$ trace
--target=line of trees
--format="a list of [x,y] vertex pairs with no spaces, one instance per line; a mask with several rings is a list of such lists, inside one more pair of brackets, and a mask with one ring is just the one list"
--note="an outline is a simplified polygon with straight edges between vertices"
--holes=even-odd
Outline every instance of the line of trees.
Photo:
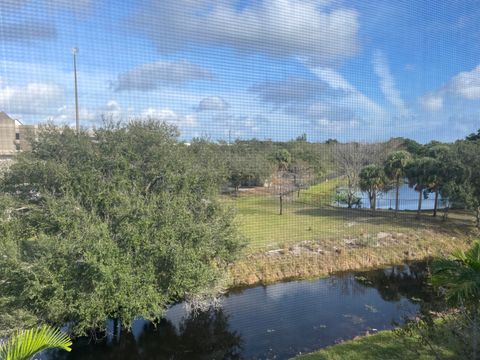
[[449,199],[443,216],[447,218],[449,206],[471,209],[475,212],[477,226],[480,227],[480,138],[476,133],[450,144],[446,144],[434,141],[425,145],[418,144],[411,140],[404,140],[400,148],[387,154],[372,150],[374,145],[352,143],[347,146],[343,145],[334,155],[337,164],[347,178],[348,190],[347,204],[350,208],[357,189],[367,192],[372,210],[376,210],[376,199],[379,193],[388,191],[395,187],[395,212],[399,211],[399,190],[405,180],[411,188],[418,192],[417,216],[421,215],[423,199],[433,193],[434,199],[433,215],[437,217],[439,198]]

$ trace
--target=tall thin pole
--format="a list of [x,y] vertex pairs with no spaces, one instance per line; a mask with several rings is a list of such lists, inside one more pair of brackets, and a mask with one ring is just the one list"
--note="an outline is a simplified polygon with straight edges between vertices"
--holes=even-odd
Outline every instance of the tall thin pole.
[[79,114],[78,99],[77,74],[76,56],[79,50],[76,47],[72,49],[73,57],[74,72],[75,102],[75,108],[76,126],[76,130],[78,136],[80,132]]

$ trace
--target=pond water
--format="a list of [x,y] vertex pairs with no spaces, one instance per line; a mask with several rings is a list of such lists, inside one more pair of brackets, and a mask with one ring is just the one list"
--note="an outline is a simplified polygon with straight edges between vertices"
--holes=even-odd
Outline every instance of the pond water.
[[43,359],[95,359],[99,360],[114,359],[287,359],[297,354],[312,351],[360,335],[390,328],[435,302],[435,297],[424,281],[425,264],[411,264],[375,271],[341,274],[313,281],[295,281],[230,291],[221,302],[219,307],[194,314],[187,312],[185,304],[178,304],[169,309],[164,319],[156,327],[144,320],[137,320],[131,332],[117,332],[113,335],[113,326],[110,322],[110,335],[100,341],[94,342],[87,339],[76,340],[72,353],[52,353],[44,355]]
[[[399,210],[417,210],[418,206],[418,192],[408,186],[408,184],[403,184],[399,190]],[[396,189],[391,190],[377,195],[377,209],[394,209],[395,207]],[[425,194],[422,201],[422,210],[432,210],[434,207],[434,193]],[[360,192],[356,195],[361,198],[361,207],[366,208],[371,207],[367,192]],[[446,206],[447,202],[439,194],[438,208],[441,209]],[[340,206],[338,203],[334,205]]]

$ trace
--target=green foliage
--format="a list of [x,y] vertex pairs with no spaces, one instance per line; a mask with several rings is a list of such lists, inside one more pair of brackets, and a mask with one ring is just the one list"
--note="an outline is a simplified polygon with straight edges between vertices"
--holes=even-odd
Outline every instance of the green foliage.
[[347,190],[344,190],[337,192],[334,198],[335,202],[340,203],[338,204],[346,205],[350,207],[360,207],[362,202],[360,197],[359,197],[354,194],[353,195],[349,192]]
[[36,354],[44,350],[57,348],[70,352],[72,343],[69,337],[57,329],[44,325],[43,327],[22,331],[20,331],[10,337],[10,338],[0,345],[0,360],[29,360]]
[[360,189],[367,192],[369,197],[371,209],[376,210],[376,202],[377,194],[384,190],[387,184],[387,179],[384,172],[383,168],[374,164],[370,164],[372,165],[368,165],[362,169],[359,175],[360,180],[359,183]]
[[429,193],[428,192],[435,184],[437,180],[437,170],[440,165],[438,160],[428,157],[421,157],[409,162],[405,170],[405,172],[409,182],[409,186],[419,193],[419,198],[418,209],[417,214],[420,215],[422,203],[422,195],[425,196],[425,192]]
[[425,156],[425,149],[423,145],[413,140],[409,139],[403,139],[403,144],[407,151],[414,156]]
[[432,282],[435,286],[444,288],[446,291],[446,298],[449,303],[454,306],[459,306],[472,305],[478,308],[480,299],[480,242],[477,241],[472,248],[465,252],[459,251],[453,254],[450,258],[440,259],[434,262],[432,266]]
[[3,331],[11,330],[8,326],[23,327],[41,321],[57,324],[72,323],[74,334],[81,334],[88,330],[103,330],[107,318],[118,318],[127,328],[137,315],[153,320],[157,319],[171,302],[212,292],[221,282],[227,266],[243,246],[233,222],[233,212],[216,199],[222,178],[213,160],[203,159],[208,149],[191,149],[175,140],[178,134],[175,128],[152,120],[131,122],[127,125],[108,125],[96,131],[93,136],[83,133],[78,137],[68,128],[59,129],[49,126],[42,129],[31,153],[24,153],[11,168],[0,185],[3,191],[0,201],[1,224],[0,229],[0,313],[17,314],[19,318],[0,324]]
[[325,143],[326,144],[328,145],[333,144],[338,144],[338,140],[330,138],[326,140]]
[[[450,257],[435,260],[431,267],[431,283],[445,296],[446,304],[452,307],[452,309],[444,308],[441,312],[423,311],[414,319],[409,320],[403,328],[396,331],[400,340],[410,342],[414,340],[417,346],[410,346],[410,350],[417,350],[417,356],[419,349],[426,350],[436,359],[452,358],[459,359],[477,359],[479,354],[480,326],[479,310],[480,300],[480,242],[477,241],[467,252],[458,251]],[[446,345],[449,349],[453,350],[453,355],[446,356],[444,349]]]
[[469,141],[475,141],[480,140],[480,129],[476,132],[478,133],[472,133],[466,137],[466,140]]
[[395,180],[403,178],[405,175],[405,171],[408,164],[411,160],[411,155],[407,151],[401,150],[391,153],[387,158],[385,164],[385,170],[384,168],[385,173],[390,179]]
[[290,153],[287,149],[279,149],[273,154],[272,155],[272,159],[276,164],[279,170],[286,170],[291,162],[292,158],[292,157]]

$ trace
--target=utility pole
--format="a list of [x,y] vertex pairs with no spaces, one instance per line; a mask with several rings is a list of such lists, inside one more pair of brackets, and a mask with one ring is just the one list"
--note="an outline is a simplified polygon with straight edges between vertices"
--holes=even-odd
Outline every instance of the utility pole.
[[77,77],[77,71],[76,60],[76,56],[79,51],[80,50],[76,47],[75,46],[72,50],[73,57],[74,73],[74,81],[75,101],[75,111],[76,123],[76,127],[77,137],[80,133],[79,112],[78,103],[78,98]]

